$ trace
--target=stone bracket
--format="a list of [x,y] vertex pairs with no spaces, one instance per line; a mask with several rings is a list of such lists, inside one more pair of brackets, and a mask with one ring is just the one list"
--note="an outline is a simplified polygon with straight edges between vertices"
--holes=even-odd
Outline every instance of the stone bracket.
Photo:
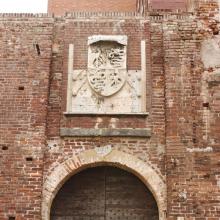
[[99,136],[104,137],[141,137],[150,138],[152,134],[150,129],[110,129],[106,128],[100,129],[96,129],[90,128],[92,129],[76,128],[61,128],[60,131],[60,136],[63,137],[95,137]]

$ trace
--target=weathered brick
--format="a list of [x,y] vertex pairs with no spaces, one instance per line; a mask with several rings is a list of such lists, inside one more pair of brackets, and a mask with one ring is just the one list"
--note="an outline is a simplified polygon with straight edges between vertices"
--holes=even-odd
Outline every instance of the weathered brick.
[[[145,17],[133,17],[128,14],[115,14],[110,13],[90,14],[85,12],[61,17],[52,17],[45,15],[0,15],[0,179],[0,219],[7,220],[14,216],[18,219],[32,220],[47,219],[50,203],[64,180],[82,169],[103,163],[118,166],[136,174],[151,190],[161,206],[159,212],[163,213],[161,219],[192,220],[196,219],[215,220],[219,219],[220,175],[219,171],[220,163],[220,128],[219,67],[219,18],[218,3],[212,0],[195,2],[197,9],[192,16],[184,13],[175,14],[151,13]],[[63,114],[66,110],[68,44],[75,44],[74,68],[82,69],[87,67],[87,36],[98,35],[128,35],[128,70],[141,69],[141,55],[140,44],[141,40],[146,40],[147,89],[146,94],[148,115],[124,115],[86,114],[71,115]],[[118,131],[130,131],[136,128],[135,134],[139,131],[151,131],[151,135],[141,137],[117,135],[91,136],[76,137],[71,135],[60,136],[60,128],[70,131],[74,129],[85,131],[109,131],[114,128]],[[126,4],[128,10],[134,11],[130,4]],[[119,11],[126,11],[122,6]]]

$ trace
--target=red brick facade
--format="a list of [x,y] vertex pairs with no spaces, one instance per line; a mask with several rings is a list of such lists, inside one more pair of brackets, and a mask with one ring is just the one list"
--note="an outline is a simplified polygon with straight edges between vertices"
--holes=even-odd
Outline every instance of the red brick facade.
[[[44,15],[0,15],[0,172],[0,220],[49,220],[50,203],[64,183],[77,172],[90,166],[110,165],[122,168],[138,176],[154,196],[157,202],[161,220],[220,220],[220,136],[220,105],[219,92],[220,88],[219,59],[219,38],[218,3],[213,1],[205,1],[194,13],[194,17],[188,14],[170,15],[151,15],[134,19],[130,14],[120,14],[120,18],[110,13],[103,13],[97,17],[88,13],[76,14],[66,17],[52,17]],[[140,44],[143,39],[146,43],[146,63],[147,75],[146,94],[148,115],[64,115],[66,110],[68,46],[74,43],[74,68],[86,68],[88,50],[87,45],[88,35],[128,35],[128,70],[141,69],[141,55]],[[151,134],[147,137],[119,135],[113,136],[80,136],[62,135],[61,129],[74,129],[112,129],[149,130]],[[112,152],[106,155],[100,155],[99,149],[111,144]]]
[[180,10],[184,10],[184,12],[187,8],[187,1],[185,0],[151,0],[150,3],[151,1],[150,5],[151,9],[156,10],[175,10],[173,11]]
[[101,0],[79,0],[81,1],[75,0],[64,0],[66,1],[58,0],[49,0],[48,5],[48,12],[50,13],[54,13],[57,15],[62,15],[66,12],[79,11],[96,11],[100,12],[107,11],[114,11],[119,12],[117,11],[131,12],[136,10],[136,0],[107,0],[109,1]]
[[81,1],[75,0],[49,0],[48,3],[48,13],[53,13],[56,15],[64,15],[66,12],[83,11],[104,12],[102,11],[109,12],[107,11],[116,12],[132,12],[139,11],[140,8],[142,4],[145,9],[149,8],[149,10],[159,10],[178,11],[176,10],[186,11],[187,9],[187,0],[148,0],[150,1],[144,0],[107,0],[109,1],[103,0],[79,0]]

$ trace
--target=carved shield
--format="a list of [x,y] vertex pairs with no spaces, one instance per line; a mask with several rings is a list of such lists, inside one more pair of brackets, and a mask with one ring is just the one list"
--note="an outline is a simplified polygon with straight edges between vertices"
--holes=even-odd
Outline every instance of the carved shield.
[[94,44],[90,45],[89,50],[88,76],[88,80],[91,87],[95,92],[101,96],[110,96],[118,92],[122,88],[125,83],[126,79],[126,49],[124,45],[121,45],[116,42],[99,42]]
[[102,96],[110,96],[118,92],[123,86],[126,80],[126,70],[118,69],[89,69],[88,74],[88,80],[91,87],[96,93]]

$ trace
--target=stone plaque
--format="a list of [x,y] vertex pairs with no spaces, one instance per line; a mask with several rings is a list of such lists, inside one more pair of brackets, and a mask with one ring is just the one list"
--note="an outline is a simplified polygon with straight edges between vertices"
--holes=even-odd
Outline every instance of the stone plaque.
[[69,97],[69,112],[76,113],[104,113],[108,114],[121,113],[138,113],[142,112],[141,105],[142,81],[141,81],[143,70],[127,70],[127,36],[115,35],[95,35],[88,38],[88,65],[87,69],[75,70],[71,70],[72,65],[73,66],[71,54],[73,54],[70,49],[69,62],[69,73],[71,73],[69,79],[69,90],[71,93]]

